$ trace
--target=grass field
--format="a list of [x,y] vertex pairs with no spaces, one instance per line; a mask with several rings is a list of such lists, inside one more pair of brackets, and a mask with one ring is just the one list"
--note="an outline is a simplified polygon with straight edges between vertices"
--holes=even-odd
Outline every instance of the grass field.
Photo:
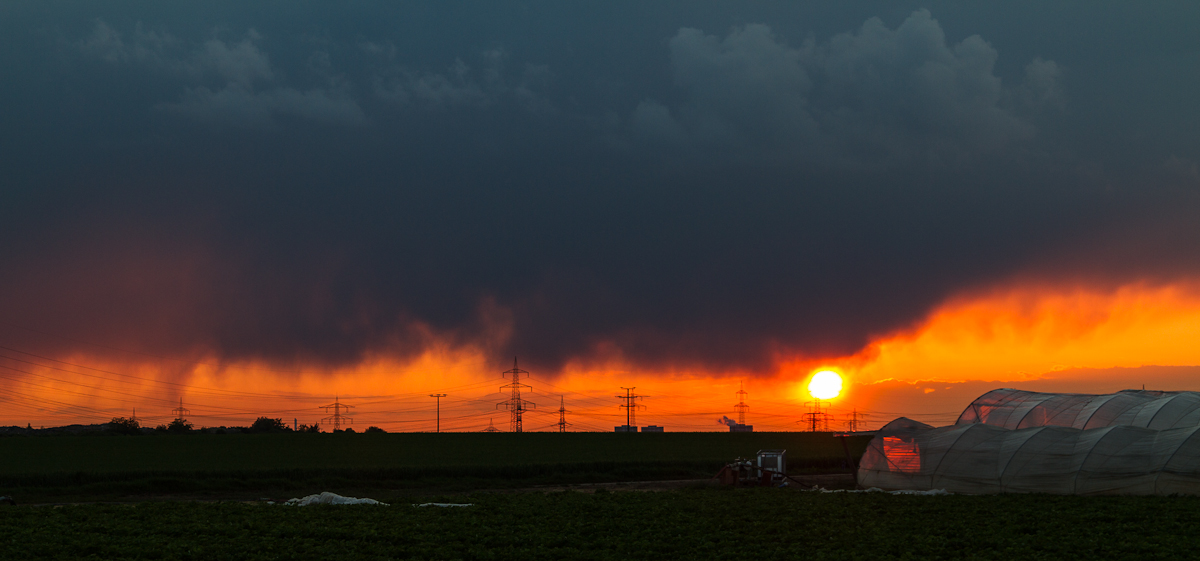
[[[586,433],[506,433],[286,434],[206,435],[15,437],[0,439],[0,495],[17,495],[23,502],[139,498],[159,495],[250,498],[327,490],[338,492],[398,489],[425,489],[453,491],[547,484],[652,479],[679,479],[709,476],[735,457],[752,457],[759,449],[787,448],[791,472],[844,470],[844,452],[839,440],[822,433],[673,433],[651,434]],[[851,441],[852,453],[860,456],[869,438],[859,437]]]
[[8,559],[546,559],[1020,559],[1192,559],[1200,543],[1200,499],[1189,497],[1088,497],[1028,495],[963,496],[894,496],[882,494],[827,494],[770,488],[740,489],[723,488],[641,493],[488,493],[448,498],[475,505],[463,508],[417,508],[406,502],[387,506],[299,507],[235,503],[154,503],[52,507],[0,507],[0,557]]

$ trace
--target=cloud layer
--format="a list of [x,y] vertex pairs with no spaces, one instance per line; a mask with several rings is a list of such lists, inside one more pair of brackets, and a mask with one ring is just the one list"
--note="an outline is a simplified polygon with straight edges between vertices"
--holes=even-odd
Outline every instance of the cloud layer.
[[868,20],[857,31],[836,35],[821,43],[810,40],[794,48],[774,36],[768,26],[757,23],[736,28],[723,38],[685,27],[668,42],[674,82],[687,92],[687,101],[672,110],[651,99],[642,102],[632,115],[635,129],[670,142],[715,146],[721,150],[769,155],[782,159],[804,159],[852,168],[868,165],[919,162],[962,162],[979,153],[993,153],[1035,135],[1035,126],[1022,115],[1022,104],[1048,104],[1058,96],[1058,67],[1053,61],[1035,60],[1028,65],[1025,82],[1007,89],[993,70],[999,53],[977,34],[948,45],[943,30],[927,10],[918,10],[893,30],[876,17]]
[[361,125],[367,120],[358,104],[339,88],[314,88],[303,91],[277,85],[276,74],[267,55],[257,46],[262,36],[250,28],[243,38],[233,41],[211,38],[186,53],[180,53],[181,42],[168,33],[148,31],[139,23],[129,38],[99,18],[91,34],[78,43],[81,53],[113,64],[137,64],[154,71],[165,72],[202,85],[187,86],[178,101],[159,103],[156,108],[190,117],[197,121],[236,126],[267,126],[277,114],[295,116],[326,124]]
[[[19,9],[0,34],[31,61],[15,65],[0,102],[23,110],[0,115],[0,170],[11,184],[0,212],[1,314],[13,329],[46,333],[32,343],[60,352],[111,347],[163,355],[338,366],[381,354],[407,358],[435,346],[476,349],[497,359],[515,354],[545,372],[595,363],[659,371],[773,373],[783,363],[854,355],[879,336],[909,328],[953,295],[1003,283],[1081,283],[1103,290],[1138,281],[1171,282],[1196,276],[1197,140],[1184,124],[1198,122],[1194,103],[1160,92],[1200,91],[1160,50],[1198,48],[1192,34],[1160,32],[1121,57],[1078,49],[979,9],[912,9],[875,15],[852,6],[824,16],[761,7],[701,14],[685,3],[625,11],[544,8],[538,15],[480,4],[460,17],[409,7],[337,10],[305,3],[285,22],[228,5],[127,11],[114,6],[64,13]],[[1072,30],[1104,29],[1105,17],[1150,31],[1168,15],[1098,10]],[[1132,103],[1113,101],[1097,83],[1133,84]]]

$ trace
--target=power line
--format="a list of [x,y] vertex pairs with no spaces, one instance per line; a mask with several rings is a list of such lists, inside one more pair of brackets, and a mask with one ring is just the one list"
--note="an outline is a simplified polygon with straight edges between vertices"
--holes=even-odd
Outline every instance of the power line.
[[[141,377],[68,362],[39,355],[0,345],[0,349],[60,364],[140,381],[149,383],[165,385],[192,390],[200,390],[225,395],[231,395],[249,397],[277,397],[277,395],[253,393],[202,387]],[[111,379],[81,372],[76,372],[0,354],[1,358],[32,365],[80,375],[95,377],[112,381]]]
[[[64,361],[0,345],[0,349],[55,363],[146,383],[163,385],[185,390],[190,395],[198,395],[209,394],[213,397],[236,397],[278,399],[282,397],[290,399],[315,399],[308,395],[284,393],[275,393],[269,394],[212,388],[137,376]],[[0,353],[0,358],[35,366],[106,381],[120,381],[104,376],[55,367],[10,356]],[[372,403],[377,403],[419,396],[420,392],[402,394],[395,394],[377,397],[387,398]],[[439,389],[455,391],[487,386],[488,382],[476,382],[471,384]],[[268,372],[289,373],[290,371],[262,370]],[[27,374],[40,375],[34,373],[13,369]],[[101,388],[92,388],[104,391],[114,391]],[[65,383],[81,384],[63,381]]]
[[[271,413],[294,413],[311,409],[298,407],[269,411],[257,410],[254,405],[268,400],[286,399],[298,405],[315,398],[307,394],[283,393],[262,393],[228,390],[160,380],[59,360],[1,345],[0,368],[18,375],[9,377],[0,373],[0,378],[18,382],[0,390],[0,396],[7,397],[5,407],[13,417],[33,413],[45,418],[70,418],[119,415],[130,410],[118,404],[144,406],[146,401],[163,404],[174,401],[157,396],[165,388],[170,388],[194,400],[196,395],[222,398],[222,405],[205,405],[203,401],[195,402],[206,412],[197,418],[214,420],[239,419],[244,415]],[[594,428],[587,420],[603,421],[619,416],[602,412],[603,403],[596,393],[568,390],[546,382],[545,387],[560,389],[560,409],[540,412],[547,416],[559,411],[558,420],[566,424],[565,413],[576,414],[578,428]],[[357,406],[392,404],[390,408],[370,411],[371,415],[410,415],[428,412],[419,396],[432,396],[436,394],[405,393],[376,396]],[[522,419],[527,413],[537,413],[535,404],[525,398],[539,396],[552,397],[522,383],[537,379],[521,368],[514,358],[514,371],[504,372],[512,375],[517,387],[509,383],[499,389],[517,393],[521,406],[508,409]],[[449,431],[468,428],[464,423],[489,413],[455,414],[473,412],[480,403],[492,403],[485,397],[447,399]],[[708,415],[709,411],[688,410],[696,406],[718,406],[711,399],[700,396],[666,395],[688,401],[680,410],[656,411],[651,418],[678,418],[686,423],[688,417]],[[795,417],[780,410],[772,411],[776,404],[769,400],[761,400],[756,418],[786,419]],[[338,417],[337,428],[352,423],[348,407],[337,398],[331,412]],[[849,412],[822,402],[822,413],[848,414],[861,430],[861,419],[867,412]],[[645,396],[637,395],[635,400],[624,401],[626,424],[636,426],[637,400]],[[958,411],[942,413],[904,413],[910,418],[957,418]],[[79,403],[105,403],[104,409],[46,398],[42,395],[69,399],[77,395]],[[454,386],[469,391],[487,386],[485,381]],[[440,432],[440,397],[435,403],[435,431]],[[565,395],[572,395],[576,412],[565,411]],[[420,420],[399,420],[386,422],[403,425],[428,422],[426,417]],[[550,427],[558,426],[549,418],[535,417],[538,428],[544,421]],[[624,400],[632,395],[633,388],[624,388],[628,393],[617,398]],[[190,410],[177,414],[176,419],[191,416]],[[869,412],[878,415],[898,415],[902,413]],[[246,400],[245,406],[236,407],[237,400]],[[739,421],[744,421],[745,410],[740,410]],[[743,384],[737,395],[746,396]],[[791,403],[779,403],[777,407],[791,407]],[[741,397],[738,405],[746,405],[745,397]],[[51,370],[65,375],[46,375]],[[514,402],[510,399],[501,405],[509,406]],[[79,377],[95,380],[75,381]],[[8,364],[28,366],[15,368]],[[806,418],[811,429],[813,421]],[[161,418],[151,415],[145,419]]]

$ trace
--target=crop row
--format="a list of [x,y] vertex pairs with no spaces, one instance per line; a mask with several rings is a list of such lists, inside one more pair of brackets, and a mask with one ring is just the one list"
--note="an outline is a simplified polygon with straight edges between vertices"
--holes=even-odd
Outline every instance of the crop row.
[[263,504],[182,502],[52,507],[6,507],[0,510],[0,558],[101,559],[628,559],[632,558],[761,559],[934,559],[1189,558],[1200,544],[1195,528],[1200,521],[1200,499],[1151,497],[961,496],[894,496],[883,494],[830,494],[764,488],[736,490],[690,490],[663,492],[481,494],[446,499],[475,505],[462,508],[419,508],[405,502],[386,507],[290,507]]

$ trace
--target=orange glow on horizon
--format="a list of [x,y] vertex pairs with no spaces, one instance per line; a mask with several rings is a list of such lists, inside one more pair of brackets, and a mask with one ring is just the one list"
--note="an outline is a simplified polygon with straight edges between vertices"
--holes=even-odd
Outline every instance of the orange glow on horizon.
[[1200,365],[1200,347],[1194,343],[1200,335],[1200,284],[1156,286],[1136,284],[1109,291],[1080,288],[1057,290],[1044,287],[1018,287],[954,299],[939,307],[916,329],[877,340],[855,356],[843,361],[861,382],[933,380],[952,381],[977,380],[1025,380],[1072,368],[1100,368],[1181,365]]
[[[809,398],[836,399],[831,410],[837,420],[854,412],[868,414],[868,426],[878,426],[902,414],[935,424],[951,422],[969,401],[988,388],[1043,382],[1080,368],[1200,365],[1200,284],[1132,285],[1109,291],[1082,287],[1014,286],[951,298],[906,331],[880,337],[852,356],[794,358],[768,373],[685,370],[652,371],[614,360],[599,364],[579,358],[559,372],[533,372],[521,381],[534,387],[525,397],[537,405],[524,417],[525,430],[554,430],[560,396],[566,403],[573,430],[610,431],[625,421],[616,396],[621,386],[636,386],[646,409],[635,412],[638,426],[663,425],[670,431],[727,431],[727,417],[736,417],[738,379],[746,379],[747,422],[757,430],[799,430],[798,420]],[[136,413],[149,427],[168,422],[180,398],[198,426],[247,426],[259,415],[283,419],[288,425],[320,423],[328,414],[319,408],[337,397],[352,406],[355,430],[377,425],[389,431],[425,431],[435,427],[435,404],[429,393],[442,393],[440,427],[445,431],[479,431],[490,425],[507,430],[510,414],[495,406],[509,396],[499,390],[508,364],[489,360],[482,349],[434,345],[423,354],[404,361],[377,355],[345,368],[281,371],[278,366],[254,362],[222,364],[217,360],[193,362],[136,358],[121,360],[79,353],[55,358],[63,363],[16,355],[0,360],[1,425],[53,426],[107,422],[108,418]],[[1083,373],[1071,378],[1063,391],[1090,393],[1136,386],[1136,381],[1109,377],[1103,386]],[[1200,389],[1200,377],[1179,375],[1163,389]],[[816,383],[825,370],[838,375],[838,384]]]

